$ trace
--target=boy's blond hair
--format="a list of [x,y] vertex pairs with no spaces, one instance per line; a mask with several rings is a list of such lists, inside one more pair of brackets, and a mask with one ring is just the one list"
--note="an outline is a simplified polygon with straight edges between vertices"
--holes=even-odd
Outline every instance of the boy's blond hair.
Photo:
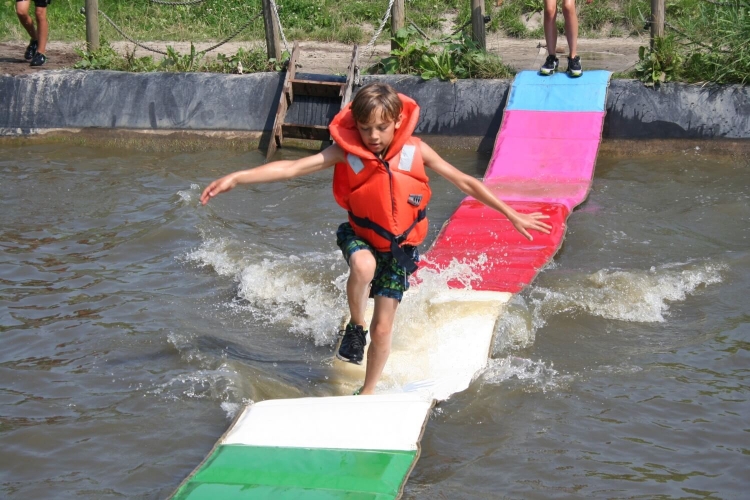
[[356,122],[361,123],[369,123],[373,115],[376,110],[381,110],[383,120],[396,121],[399,119],[402,109],[402,103],[396,91],[389,84],[378,82],[374,82],[366,85],[359,90],[352,101],[351,111]]

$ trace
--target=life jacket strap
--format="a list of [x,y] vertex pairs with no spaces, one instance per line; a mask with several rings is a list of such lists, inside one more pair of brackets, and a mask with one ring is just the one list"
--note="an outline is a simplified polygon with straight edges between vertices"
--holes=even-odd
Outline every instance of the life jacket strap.
[[415,272],[418,268],[416,263],[403,249],[400,245],[405,241],[409,234],[419,222],[426,218],[427,212],[427,208],[418,211],[417,217],[411,225],[400,235],[396,235],[374,222],[368,218],[362,218],[357,216],[350,211],[349,216],[355,224],[363,228],[371,230],[383,238],[390,242],[390,250],[397,262],[410,274]]

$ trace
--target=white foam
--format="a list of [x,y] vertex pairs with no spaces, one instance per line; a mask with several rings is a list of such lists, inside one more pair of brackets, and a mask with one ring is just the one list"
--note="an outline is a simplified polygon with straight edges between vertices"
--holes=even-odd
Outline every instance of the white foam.
[[327,345],[332,344],[336,336],[346,304],[344,280],[340,277],[327,284],[321,283],[319,269],[324,269],[336,256],[328,254],[307,254],[301,257],[296,256],[268,258],[245,266],[239,275],[238,296],[247,301],[245,308],[257,317],[275,324],[286,324],[291,332],[312,337],[317,345]]
[[195,183],[192,183],[189,190],[178,191],[177,194],[181,200],[184,205],[191,205],[198,201],[198,198],[201,192],[201,189],[199,185]]
[[188,252],[181,260],[202,267],[211,267],[221,276],[234,278],[238,285],[237,295],[240,300],[230,305],[237,311],[268,323],[282,325],[293,333],[311,337],[317,345],[329,345],[334,343],[343,313],[346,309],[345,284],[347,274],[333,274],[333,279],[329,278],[327,283],[321,276],[341,265],[342,271],[345,267],[339,252],[319,253],[286,256],[267,252],[259,253],[256,247],[241,245],[225,238],[205,240],[198,249]]
[[534,327],[538,328],[546,322],[545,318],[563,311],[580,311],[605,318],[633,322],[664,322],[669,313],[670,302],[683,301],[701,287],[722,282],[722,272],[726,269],[726,265],[710,262],[692,262],[668,264],[646,270],[601,270],[577,280],[560,283],[555,290],[539,287],[532,289],[530,300],[534,307]]
[[213,370],[195,370],[178,375],[159,385],[150,392],[173,400],[192,399],[207,399],[219,401],[223,403],[238,404],[244,400],[239,389],[242,385],[239,373],[225,363]]
[[229,245],[229,240],[222,238],[217,239],[208,239],[202,243],[199,248],[187,253],[181,260],[192,263],[200,267],[204,267],[208,266],[212,268],[221,276],[235,276],[241,269],[241,260],[235,257],[230,256],[228,249]]
[[524,383],[524,388],[528,391],[533,391],[540,390],[543,392],[558,389],[561,381],[561,376],[553,367],[552,363],[547,364],[541,360],[535,361],[528,359],[512,356],[491,360],[489,365],[483,376],[484,383],[499,384],[514,379]]

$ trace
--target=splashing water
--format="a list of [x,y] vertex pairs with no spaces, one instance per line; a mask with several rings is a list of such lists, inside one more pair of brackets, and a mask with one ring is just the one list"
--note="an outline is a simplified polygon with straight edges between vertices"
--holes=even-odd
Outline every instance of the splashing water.
[[199,185],[195,183],[192,183],[189,190],[178,191],[177,194],[180,198],[182,203],[185,205],[191,205],[197,201],[199,196],[201,192],[201,189]]
[[548,365],[541,360],[537,361],[513,356],[500,359],[491,360],[483,376],[483,382],[491,384],[498,384],[513,379],[523,382],[524,391],[545,391],[558,389],[562,381],[559,372],[553,368],[552,362]]
[[311,337],[317,345],[328,345],[334,342],[338,328],[346,309],[345,284],[346,274],[330,276],[325,270],[334,270],[341,260],[338,252],[324,253],[311,253],[300,256],[286,256],[268,253],[245,255],[248,250],[235,242],[225,239],[207,239],[199,248],[186,254],[181,260],[203,267],[210,266],[221,276],[234,278],[238,285],[237,297],[241,300],[230,305],[240,313],[249,313],[256,319],[270,323],[283,325],[293,333]]
[[538,287],[532,291],[531,301],[534,306],[534,327],[538,328],[546,324],[546,317],[564,311],[583,312],[609,319],[636,322],[664,322],[669,310],[669,302],[683,301],[700,287],[720,283],[726,265],[709,262],[680,263],[654,267],[647,271],[635,270],[601,270],[585,277],[585,281],[572,282],[569,286],[562,285],[562,289],[554,290]]

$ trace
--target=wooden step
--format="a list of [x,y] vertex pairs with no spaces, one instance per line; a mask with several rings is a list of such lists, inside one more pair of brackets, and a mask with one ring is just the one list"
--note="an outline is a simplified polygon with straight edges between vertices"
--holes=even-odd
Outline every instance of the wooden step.
[[321,81],[311,80],[293,79],[291,81],[292,91],[293,95],[303,95],[321,97],[340,98],[346,86],[346,82],[341,82]]
[[[355,83],[358,79],[358,46],[353,47],[352,58],[346,80],[328,75],[299,75],[303,78],[296,78],[297,62],[300,50],[298,42],[295,42],[290,58],[286,66],[286,74],[282,87],[266,158],[270,160],[276,151],[282,145],[284,137],[311,140],[318,140],[326,142],[330,140],[328,126],[319,124],[321,120],[313,119],[318,124],[310,124],[308,118],[320,118],[320,109],[314,108],[321,106],[321,99],[325,105],[332,100],[339,110],[350,101]],[[305,112],[293,111],[294,117],[288,117],[295,121],[308,121],[308,124],[292,123],[286,123],[288,113],[295,100],[295,95],[301,98],[298,104],[302,106]]]
[[330,136],[328,126],[314,125],[286,124],[287,123],[281,125],[282,133],[282,137],[289,138],[294,138],[325,141],[329,140]]

